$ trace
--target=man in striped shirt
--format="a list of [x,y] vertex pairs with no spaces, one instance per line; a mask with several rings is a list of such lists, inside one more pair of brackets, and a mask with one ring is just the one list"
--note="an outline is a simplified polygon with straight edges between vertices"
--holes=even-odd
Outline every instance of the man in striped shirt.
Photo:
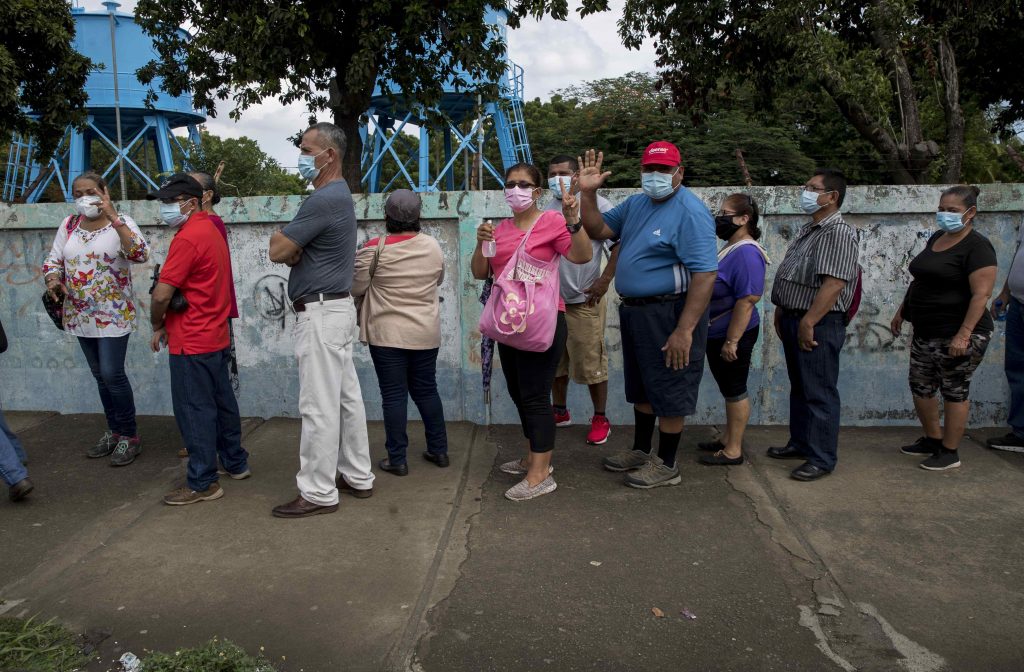
[[838,389],[839,355],[845,340],[846,314],[853,300],[859,253],[856,230],[845,222],[839,210],[845,197],[846,181],[843,173],[834,169],[821,169],[804,185],[800,208],[812,217],[791,243],[775,277],[771,299],[774,306],[774,327],[783,344],[791,386],[790,399],[790,438],[786,446],[769,448],[767,456],[778,459],[804,459],[805,463],[790,472],[794,479],[811,482],[827,475],[836,467],[840,412],[840,399]]

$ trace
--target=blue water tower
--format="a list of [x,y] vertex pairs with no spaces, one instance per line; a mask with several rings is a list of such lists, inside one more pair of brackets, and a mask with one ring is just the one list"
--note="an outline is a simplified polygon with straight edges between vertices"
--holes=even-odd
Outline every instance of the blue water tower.
[[[407,187],[422,192],[457,189],[468,190],[474,182],[481,189],[485,171],[501,184],[504,180],[504,171],[498,171],[483,155],[489,142],[497,141],[504,168],[532,160],[523,113],[523,68],[509,60],[507,69],[497,83],[499,91],[498,99],[487,101],[457,89],[449,80],[436,110],[446,121],[439,125],[432,122],[423,106],[405,98],[404,93],[390,80],[377,85],[360,130],[363,142],[362,183],[368,192],[385,192],[395,187]],[[504,42],[506,37],[508,11],[488,8],[484,20]],[[443,134],[443,158],[440,166],[430,166],[430,136],[439,132]],[[461,78],[472,87],[479,85],[481,81],[462,71]],[[381,177],[386,165],[394,169],[394,176],[384,185]],[[418,126],[418,140],[406,130],[407,126]],[[418,178],[414,179],[408,168],[414,164],[418,166]],[[464,124],[469,118],[474,121],[468,130]]]
[[[198,124],[205,122],[205,116],[193,110],[190,95],[172,97],[162,92],[153,107],[147,107],[145,101],[149,88],[138,81],[135,71],[158,56],[150,39],[130,14],[118,12],[119,2],[105,2],[106,11],[89,12],[77,6],[72,9],[76,29],[74,48],[93,61],[94,67],[86,82],[88,121],[84,129],[67,128],[55,153],[47,162],[39,163],[32,156],[36,140],[15,134],[10,147],[3,188],[3,200],[35,203],[50,184],[56,181],[66,200],[71,201],[71,184],[76,177],[90,168],[100,172],[110,184],[113,197],[124,196],[117,188],[131,182],[150,189],[158,186],[146,169],[149,163],[155,167],[154,173],[167,173],[175,170],[173,146],[187,159],[188,149],[171,130],[187,126],[190,142],[199,143]],[[111,152],[113,159],[108,165],[93,166],[91,152],[92,142],[97,140]],[[152,87],[159,91],[161,82],[156,79]]]

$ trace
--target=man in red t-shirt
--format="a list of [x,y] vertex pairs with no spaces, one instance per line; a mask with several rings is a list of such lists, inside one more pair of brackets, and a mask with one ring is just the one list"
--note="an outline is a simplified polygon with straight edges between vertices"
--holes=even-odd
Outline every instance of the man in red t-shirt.
[[[151,313],[153,352],[159,351],[163,344],[168,345],[173,409],[189,458],[186,486],[167,494],[163,500],[170,505],[183,505],[220,498],[224,494],[218,483],[217,456],[231,478],[240,480],[251,476],[247,461],[248,454],[241,446],[241,427],[239,410],[229,380],[229,346],[228,319],[231,308],[231,284],[230,259],[226,242],[207,213],[200,210],[203,188],[188,174],[174,174],[158,191],[146,195],[148,199],[159,199],[161,203],[161,221],[176,230],[152,296]],[[168,310],[177,290],[187,304],[182,310]]]

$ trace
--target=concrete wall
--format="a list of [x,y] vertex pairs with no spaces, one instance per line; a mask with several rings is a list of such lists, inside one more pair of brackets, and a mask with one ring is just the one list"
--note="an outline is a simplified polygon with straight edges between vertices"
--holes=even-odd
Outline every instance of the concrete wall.
[[[842,361],[841,384],[844,423],[857,425],[904,424],[915,422],[906,380],[908,357],[906,336],[893,340],[887,327],[909,281],[907,266],[933,229],[940,187],[851,187],[844,208],[848,220],[860,230],[865,286],[861,312],[849,329]],[[100,406],[95,386],[75,339],[55,329],[41,308],[43,285],[40,265],[59,223],[71,209],[65,204],[0,206],[0,316],[11,341],[10,352],[0,357],[0,401],[7,409],[99,412]],[[242,392],[239,400],[243,416],[297,416],[297,382],[291,337],[294,319],[285,296],[288,268],[269,262],[266,245],[272,232],[296,214],[300,197],[226,198],[218,208],[228,225],[241,317],[236,326]],[[485,219],[503,217],[509,212],[500,192],[455,192],[424,195],[424,230],[438,239],[445,252],[447,279],[442,288],[443,343],[437,372],[448,419],[512,424],[518,420],[505,391],[500,369],[496,367],[492,401],[489,410],[480,392],[478,282],[471,278],[468,262],[475,243],[475,226]],[[754,424],[787,423],[788,381],[780,344],[770,329],[761,334],[750,379]],[[977,228],[991,239],[1000,256],[1000,288],[1024,214],[1024,183],[983,186]],[[148,320],[142,320],[139,333],[131,340],[127,364],[141,414],[171,414],[166,356],[148,350]],[[796,211],[798,192],[795,188],[753,188],[752,192],[765,212],[763,242],[775,264],[769,267],[769,283],[790,239],[806,219]],[[1000,324],[972,388],[974,424],[1001,424],[1005,415],[1006,387],[1002,372],[1003,328]],[[138,302],[146,315],[152,266],[164,256],[169,243],[168,229],[159,225],[156,204],[130,202],[123,209],[140,223],[154,250],[153,260],[135,270],[134,279]],[[631,423],[632,413],[622,397],[621,346],[616,310],[610,310],[606,336],[612,364],[609,415],[614,423]],[[380,419],[380,395],[366,347],[358,345],[356,356],[369,418]],[[360,242],[383,230],[381,195],[357,196]],[[722,422],[723,404],[708,372],[702,385],[696,423]],[[586,390],[572,385],[569,403],[577,421],[585,421],[591,410]],[[694,190],[713,209],[733,187]],[[615,204],[634,192],[614,189],[605,195]]]

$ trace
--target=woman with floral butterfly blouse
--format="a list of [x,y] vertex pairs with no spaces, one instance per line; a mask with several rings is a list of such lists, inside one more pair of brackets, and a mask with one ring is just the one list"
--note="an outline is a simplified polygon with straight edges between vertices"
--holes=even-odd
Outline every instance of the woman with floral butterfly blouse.
[[72,184],[76,214],[64,219],[56,234],[53,246],[43,265],[47,292],[52,300],[63,301],[63,325],[65,330],[76,336],[97,384],[106,417],[108,429],[95,445],[85,451],[88,458],[110,457],[112,466],[124,466],[131,463],[141,452],[141,443],[138,435],[133,392],[124,367],[129,335],[134,329],[137,310],[132,289],[131,265],[147,262],[150,250],[136,223],[128,216],[118,213],[112,205],[106,183],[99,174],[87,172],[78,177]]

